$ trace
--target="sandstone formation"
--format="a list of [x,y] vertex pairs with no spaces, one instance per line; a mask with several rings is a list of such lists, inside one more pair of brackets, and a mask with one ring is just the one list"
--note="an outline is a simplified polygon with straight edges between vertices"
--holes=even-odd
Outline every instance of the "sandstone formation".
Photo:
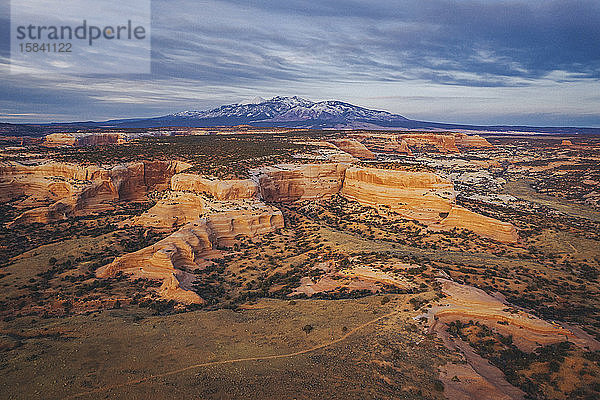
[[566,337],[570,341],[583,347],[590,345],[585,338],[579,337],[573,332],[560,326],[549,323],[532,315],[509,306],[500,299],[490,295],[484,291],[467,285],[463,285],[446,279],[438,278],[444,292],[447,296],[437,305],[431,308],[427,315],[432,330],[443,333],[436,329],[445,323],[457,320],[465,322],[476,320],[489,326],[505,336],[512,335],[514,344],[525,351],[531,351],[540,345],[544,345],[564,341]]
[[273,202],[285,202],[301,200],[311,200],[329,197],[339,192],[343,183],[346,166],[339,164],[283,164],[261,168],[252,171],[255,180],[258,184],[262,200]]
[[45,136],[43,143],[46,146],[52,147],[57,146],[83,146],[106,145],[123,143],[125,140],[125,135],[121,133],[54,133]]
[[516,229],[511,223],[505,222],[473,212],[462,207],[454,205],[451,209],[447,217],[440,221],[439,226],[443,229],[453,229],[451,228],[467,229],[472,231],[479,236],[486,237],[502,242],[511,243],[517,242],[518,236]]
[[451,133],[410,132],[410,133],[391,134],[369,133],[357,134],[351,135],[365,145],[368,149],[381,152],[405,154],[412,155],[413,150],[417,150],[421,152],[431,151],[449,153],[447,152],[459,152],[459,148],[479,148],[494,147],[486,139],[478,135],[469,135],[462,133],[451,132]]
[[451,182],[432,173],[424,172],[411,172],[371,168],[349,167],[346,172],[341,194],[348,199],[354,200],[362,204],[376,207],[382,205],[389,206],[391,210],[399,213],[405,217],[428,223],[433,223],[441,220],[441,214],[450,212],[455,197],[454,186]]
[[455,142],[458,147],[467,147],[484,148],[493,147],[493,145],[484,138],[479,135],[469,135],[462,133],[455,133]]
[[258,193],[258,188],[255,182],[249,179],[239,180],[222,180],[205,178],[194,174],[183,173],[174,175],[171,179],[171,189],[175,191],[182,191],[193,192],[199,194],[207,194],[218,200],[246,199],[256,197]]
[[570,140],[564,139],[566,140],[562,140],[561,145],[562,146],[573,146],[573,144]]
[[407,141],[402,139],[398,142],[398,136],[394,135],[390,140],[385,146],[384,149],[386,152],[390,152],[403,154],[412,155],[412,152],[408,145]]
[[417,148],[421,150],[427,150],[428,147],[432,147],[441,152],[459,152],[459,150],[456,146],[456,136],[449,134],[418,133],[417,133],[401,134],[401,139],[407,142],[408,146]]
[[204,202],[200,196],[192,193],[176,192],[170,192],[153,207],[138,217],[134,218],[132,222],[135,225],[140,225],[146,227],[151,227],[161,229],[170,229],[174,227],[178,227],[195,220],[201,217],[204,210]]
[[371,151],[360,142],[354,139],[337,139],[331,141],[336,147],[345,152],[355,157],[363,159],[375,159],[375,154]]
[[233,244],[238,237],[243,236],[254,238],[284,227],[283,213],[273,207],[257,202],[245,202],[206,216],[184,225],[181,229],[153,245],[118,258],[112,263],[97,270],[97,277],[110,277],[120,272],[138,278],[155,279],[164,282],[157,293],[162,297],[184,303],[202,303],[203,301],[192,289],[194,275],[185,271],[202,268],[207,259],[216,256],[218,246],[227,246]]
[[149,190],[163,190],[169,188],[171,176],[191,166],[189,164],[175,161],[142,161],[115,166],[109,170],[98,166],[84,166],[75,164],[56,162],[45,162],[30,164],[22,164],[15,162],[3,163],[0,167],[0,187],[3,201],[24,197],[16,206],[25,211],[13,223],[30,223],[35,222],[46,223],[58,220],[74,214],[82,215],[89,211],[98,212],[110,208],[109,202],[127,200],[140,200]]
[[512,224],[472,212],[455,204],[455,192],[453,183],[432,173],[424,172],[414,172],[354,167],[350,167],[346,170],[341,195],[347,198],[372,207],[384,206],[406,218],[413,219],[428,225],[433,229],[444,229],[448,230],[453,228],[468,229],[483,237],[487,237],[501,242],[514,243],[519,239],[516,230]]

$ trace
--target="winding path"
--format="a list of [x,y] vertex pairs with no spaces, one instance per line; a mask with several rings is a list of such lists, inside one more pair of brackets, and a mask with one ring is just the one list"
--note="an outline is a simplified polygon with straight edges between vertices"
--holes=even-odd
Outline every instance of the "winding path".
[[368,326],[399,313],[399,311],[393,311],[353,328],[337,339],[306,349],[290,353],[284,354],[231,359],[194,364],[189,366],[159,374],[151,375],[138,379],[128,381],[117,385],[103,386],[98,388],[64,397],[64,399],[73,399],[92,394],[99,393],[132,385],[147,382],[154,379],[175,375],[180,373],[198,368],[213,366],[218,365],[223,365],[249,361],[257,361],[277,359],[289,358],[313,352],[334,345],[343,341],[356,332]]

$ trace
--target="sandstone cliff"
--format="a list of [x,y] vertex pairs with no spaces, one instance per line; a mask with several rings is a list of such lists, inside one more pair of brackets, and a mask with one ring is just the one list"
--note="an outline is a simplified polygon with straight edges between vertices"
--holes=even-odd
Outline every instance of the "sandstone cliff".
[[44,145],[49,147],[60,146],[84,146],[105,145],[123,143],[125,140],[125,134],[119,133],[54,133],[45,136],[43,142]]
[[500,221],[496,219],[475,213],[462,207],[454,205],[450,211],[447,217],[442,220],[438,225],[443,229],[450,229],[455,228],[464,229],[468,229],[480,236],[490,238],[501,242],[512,243],[517,242],[518,236],[516,229],[511,223]]
[[108,210],[110,201],[139,200],[150,190],[163,190],[169,187],[171,176],[191,166],[189,164],[175,161],[141,161],[116,166],[108,170],[98,166],[87,166],[58,162],[44,162],[33,164],[23,164],[12,162],[0,164],[0,189],[2,189],[2,201],[8,201],[24,195],[24,200],[20,201],[16,206],[24,211],[13,223],[50,222],[67,217],[75,212],[80,214]]
[[454,186],[451,182],[432,173],[388,170],[371,168],[349,167],[346,172],[341,193],[344,197],[357,201],[362,204],[372,206],[385,205],[407,218],[415,219],[422,222],[431,223],[441,220],[440,214],[450,212],[455,197]]
[[258,193],[258,188],[255,182],[249,179],[239,180],[223,180],[206,178],[193,174],[183,173],[174,175],[171,179],[171,189],[175,191],[186,191],[201,194],[206,193],[218,200],[224,200],[245,199],[257,197]]
[[375,159],[375,154],[366,147],[360,142],[354,139],[337,139],[331,141],[336,147],[345,152],[355,157],[363,159]]
[[456,146],[456,137],[451,134],[416,133],[412,133],[408,134],[401,134],[401,139],[407,142],[408,146],[418,148],[424,150],[428,147],[433,147],[441,152],[459,152],[459,150]]
[[276,202],[284,202],[302,200],[311,200],[329,197],[339,192],[343,183],[346,166],[339,164],[281,164],[274,166],[266,167],[252,171],[259,188],[261,196],[265,201]]
[[503,242],[514,243],[519,239],[515,227],[509,223],[475,213],[455,204],[455,193],[453,183],[432,173],[399,171],[370,168],[350,167],[346,171],[341,194],[348,199],[354,200],[362,204],[375,207],[384,205],[406,218],[413,219],[428,225],[433,229],[443,229],[448,230],[454,228],[471,230],[480,236],[489,238]]
[[469,147],[482,148],[493,147],[493,145],[489,143],[486,139],[478,135],[469,135],[462,133],[455,133],[455,142],[457,146],[462,147]]
[[184,225],[181,229],[153,245],[118,258],[112,263],[97,270],[97,277],[109,277],[121,272],[136,278],[141,278],[161,280],[163,283],[159,290],[159,296],[185,303],[202,303],[203,301],[191,288],[194,275],[183,270],[201,268],[208,258],[216,256],[216,246],[224,246],[233,244],[238,236],[255,237],[283,228],[283,216],[279,210],[258,202],[250,204],[237,205],[213,214],[209,214]]
[[132,224],[161,229],[171,229],[193,221],[201,217],[204,211],[204,202],[200,196],[193,193],[170,192],[154,206],[140,216],[133,219]]

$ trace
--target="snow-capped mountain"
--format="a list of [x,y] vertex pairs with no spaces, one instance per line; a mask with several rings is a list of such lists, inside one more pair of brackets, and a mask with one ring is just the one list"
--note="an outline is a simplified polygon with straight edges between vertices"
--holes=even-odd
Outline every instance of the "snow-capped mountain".
[[204,111],[185,111],[150,119],[126,119],[97,122],[93,121],[66,123],[62,126],[137,128],[180,126],[189,127],[199,127],[249,125],[260,127],[283,127],[325,129],[329,128],[340,129],[369,129],[373,130],[384,129],[417,130],[451,130],[455,129],[500,132],[521,131],[527,132],[564,133],[598,133],[600,129],[594,128],[545,127],[515,126],[480,126],[461,124],[452,124],[411,120],[399,115],[383,111],[373,110],[334,100],[315,102],[298,97],[282,97],[278,96],[267,100],[256,98],[249,101],[227,105]]
[[[326,128],[342,128],[348,125],[359,123],[388,126],[394,123],[408,120],[401,116],[382,111],[373,110],[338,101],[327,101],[315,102],[295,96],[291,97],[282,97],[278,96],[267,100],[258,98],[250,102],[226,105],[206,111],[184,111],[161,117],[138,121],[135,125],[142,126],[168,125],[173,126],[209,126],[247,124],[259,126],[280,126]],[[129,120],[128,125],[132,125]]]

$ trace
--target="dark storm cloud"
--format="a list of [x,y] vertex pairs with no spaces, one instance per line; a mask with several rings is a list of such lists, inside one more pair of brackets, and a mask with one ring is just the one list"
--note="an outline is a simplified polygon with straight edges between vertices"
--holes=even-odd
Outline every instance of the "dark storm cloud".
[[[251,20],[253,12],[270,17],[262,23],[252,20],[254,25],[245,32],[250,43],[268,46],[284,45],[301,53],[310,45],[313,56],[323,60],[329,60],[335,66],[366,72],[364,68],[370,68],[374,78],[380,74],[396,77],[399,71],[410,71],[406,78],[421,78],[438,83],[469,85],[511,85],[510,77],[527,79],[540,78],[555,70],[577,74],[578,78],[600,78],[600,3],[596,1],[561,0],[557,1],[420,1],[376,2],[337,1],[325,3],[309,1],[245,1],[229,0],[225,3],[246,7]],[[303,21],[302,34],[289,31],[286,26],[287,19]],[[279,35],[257,35],[258,30],[270,24]],[[471,73],[478,76],[470,79],[453,78],[454,74],[449,72]],[[237,37],[235,31],[225,30],[213,33],[232,39]],[[382,64],[379,58],[384,58],[388,65]],[[291,41],[289,35],[299,35]]]

